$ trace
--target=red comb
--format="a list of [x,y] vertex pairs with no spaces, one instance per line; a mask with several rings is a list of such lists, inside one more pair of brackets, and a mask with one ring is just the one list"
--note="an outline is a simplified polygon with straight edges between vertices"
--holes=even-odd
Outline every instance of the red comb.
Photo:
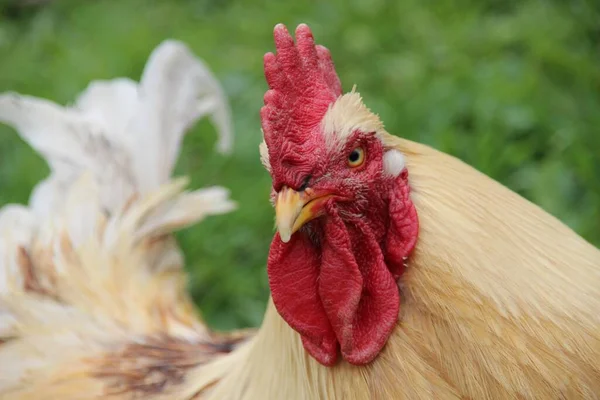
[[301,23],[296,30],[296,45],[284,24],[277,24],[274,29],[274,37],[277,54],[267,53],[264,57],[264,70],[269,89],[264,96],[264,106],[261,110],[261,121],[266,143],[270,151],[279,147],[277,143],[284,137],[288,140],[298,144],[302,143],[315,126],[319,124],[329,105],[341,95],[341,84],[334,67],[329,51],[323,46],[316,46],[310,27]]

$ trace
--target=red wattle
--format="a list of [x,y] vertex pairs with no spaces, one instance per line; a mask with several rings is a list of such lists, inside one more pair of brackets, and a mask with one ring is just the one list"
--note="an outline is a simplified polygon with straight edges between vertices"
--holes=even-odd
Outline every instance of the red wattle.
[[399,291],[396,280],[385,263],[383,253],[372,231],[365,222],[359,221],[353,235],[353,249],[365,283],[363,287],[361,300],[352,325],[352,338],[346,342],[341,342],[341,353],[349,363],[361,365],[368,363],[376,357],[385,345],[397,322],[400,304]]
[[333,208],[328,211],[329,218],[324,227],[325,232],[321,260],[321,267],[319,279],[319,294],[324,307],[341,347],[342,354],[347,361],[353,364],[365,364],[374,359],[384,346],[396,323],[399,309],[399,293],[395,280],[385,264],[382,252],[371,229],[366,224],[359,221],[357,229],[347,227]]
[[356,260],[352,252],[352,245],[346,227],[334,207],[329,207],[329,217],[323,225],[324,233],[324,241],[322,245],[321,261],[318,290],[322,304],[338,340],[343,345],[352,341],[353,331],[352,326],[360,302],[363,289],[363,279]]
[[320,262],[317,250],[305,234],[294,234],[288,243],[283,243],[276,233],[270,248],[267,269],[273,302],[282,318],[295,330],[300,333],[305,347],[314,358],[325,365],[333,365],[337,359],[337,341],[318,295],[317,284]]
[[410,198],[407,176],[405,171],[390,185],[388,197],[388,210],[389,220],[386,233],[375,234],[370,221],[361,219],[346,223],[342,220],[334,203],[327,205],[327,216],[318,227],[323,232],[319,243],[313,243],[305,232],[299,232],[293,235],[289,243],[284,244],[278,234],[274,238],[269,256],[268,271],[273,300],[278,311],[287,323],[301,335],[304,347],[318,362],[329,366],[336,363],[339,347],[344,358],[350,363],[360,365],[368,363],[376,357],[385,345],[396,324],[400,305],[400,298],[396,280],[404,271],[406,258],[414,248],[418,232],[418,222],[416,210]]
[[410,197],[410,187],[408,181],[408,173],[405,169],[396,179],[396,181],[389,192],[389,202],[388,211],[390,220],[386,240],[385,248],[386,252],[385,259],[388,268],[396,278],[400,277],[404,271],[406,258],[413,250],[417,242],[419,226],[417,211]]

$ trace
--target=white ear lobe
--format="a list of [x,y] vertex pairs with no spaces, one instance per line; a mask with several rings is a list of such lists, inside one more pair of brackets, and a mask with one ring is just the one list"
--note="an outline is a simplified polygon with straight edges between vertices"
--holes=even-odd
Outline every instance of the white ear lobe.
[[405,160],[403,155],[399,150],[391,149],[386,151],[383,158],[383,166],[384,174],[389,176],[396,177],[402,172],[405,167]]

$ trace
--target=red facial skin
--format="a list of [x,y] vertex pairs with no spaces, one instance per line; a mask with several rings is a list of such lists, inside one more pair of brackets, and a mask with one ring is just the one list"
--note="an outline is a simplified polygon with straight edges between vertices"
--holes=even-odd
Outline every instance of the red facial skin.
[[[278,192],[284,185],[297,190],[308,187],[317,192],[334,194],[325,204],[322,216],[307,223],[284,244],[277,233],[271,245],[268,260],[268,274],[274,304],[285,321],[301,335],[305,349],[320,363],[330,366],[337,362],[339,348],[344,359],[353,364],[361,365],[371,362],[383,348],[397,321],[400,301],[396,279],[404,272],[405,260],[415,245],[418,229],[417,214],[409,196],[408,175],[405,169],[397,178],[384,174],[383,159],[385,150],[379,138],[371,132],[354,131],[341,148],[327,148],[320,123],[328,107],[342,92],[327,49],[316,48],[308,26],[300,25],[296,32],[297,46],[283,25],[275,27],[275,38],[278,54],[265,55],[265,72],[270,89],[265,95],[265,106],[261,111],[263,130],[268,148],[274,192]],[[348,156],[357,146],[365,150],[365,161],[358,167],[349,167]]]

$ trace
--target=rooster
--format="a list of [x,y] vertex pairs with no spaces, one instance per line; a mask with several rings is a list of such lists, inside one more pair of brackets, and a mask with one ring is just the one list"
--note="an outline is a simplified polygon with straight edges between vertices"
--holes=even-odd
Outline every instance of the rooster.
[[265,74],[269,87],[261,113],[264,141],[259,148],[262,162],[272,177],[277,230],[268,253],[267,268],[272,295],[259,331],[215,334],[194,315],[182,289],[179,252],[168,234],[172,229],[210,212],[227,212],[232,206],[221,191],[207,202],[180,193],[181,185],[158,180],[154,192],[124,197],[114,209],[99,206],[117,195],[102,183],[116,178],[107,168],[69,183],[67,208],[51,209],[52,225],[25,218],[31,210],[21,208],[3,216],[3,268],[8,277],[1,290],[2,331],[0,394],[9,399],[51,398],[70,399],[118,398],[179,399],[555,399],[594,399],[600,394],[600,251],[538,207],[460,161],[435,150],[388,134],[379,118],[366,107],[355,89],[344,95],[328,50],[316,44],[306,24],[296,28],[296,43],[283,25],[275,26],[276,54],[265,55]]

